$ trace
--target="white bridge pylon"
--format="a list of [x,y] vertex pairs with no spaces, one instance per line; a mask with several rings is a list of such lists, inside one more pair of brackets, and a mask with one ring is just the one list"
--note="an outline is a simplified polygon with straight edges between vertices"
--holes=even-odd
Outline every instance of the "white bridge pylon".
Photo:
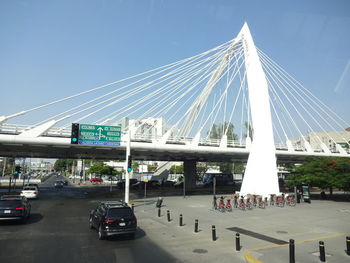
[[247,77],[252,125],[254,133],[247,164],[240,192],[240,195],[254,194],[266,196],[270,194],[279,194],[279,188],[277,171],[275,147],[272,124],[268,88],[268,84],[256,49],[247,24],[245,23],[237,37],[242,39],[245,58],[245,62]]

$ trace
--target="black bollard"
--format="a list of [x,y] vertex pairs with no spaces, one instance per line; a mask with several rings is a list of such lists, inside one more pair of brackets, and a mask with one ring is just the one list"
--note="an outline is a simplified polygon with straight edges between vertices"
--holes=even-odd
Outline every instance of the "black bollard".
[[319,241],[319,245],[320,257],[320,261],[322,262],[326,262],[325,254],[325,250],[324,243],[323,241]]
[[198,231],[198,219],[195,219],[195,227],[194,232],[197,233]]
[[179,223],[180,226],[183,226],[183,218],[182,214],[180,214]]
[[132,210],[134,213],[134,204],[132,202]]
[[159,206],[158,211],[158,217],[161,217],[161,208]]
[[171,221],[170,216],[170,212],[171,211],[167,210],[167,219],[169,223]]
[[216,241],[216,232],[215,225],[212,225],[212,240],[215,241]]
[[289,241],[289,263],[295,263],[295,246],[294,241],[295,240],[291,239]]
[[240,251],[241,246],[240,245],[240,234],[238,233],[237,232],[235,236],[236,244],[236,251]]
[[349,255],[350,257],[350,236],[347,236],[346,239],[346,251],[347,255]]

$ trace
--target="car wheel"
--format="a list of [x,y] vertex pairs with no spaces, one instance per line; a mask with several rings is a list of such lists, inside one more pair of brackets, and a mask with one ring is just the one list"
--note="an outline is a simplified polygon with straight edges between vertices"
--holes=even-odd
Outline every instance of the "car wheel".
[[89,228],[92,229],[94,228],[93,225],[92,219],[90,216],[89,221]]
[[101,240],[105,239],[105,236],[102,229],[102,227],[100,224],[98,231],[98,239]]

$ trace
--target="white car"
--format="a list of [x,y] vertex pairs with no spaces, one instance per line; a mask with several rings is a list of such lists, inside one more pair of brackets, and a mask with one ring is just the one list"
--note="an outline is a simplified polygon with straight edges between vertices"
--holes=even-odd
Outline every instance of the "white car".
[[26,187],[24,187],[23,190],[22,190],[20,195],[23,196],[24,196],[28,199],[37,198],[38,196],[38,189],[36,187],[28,186]]

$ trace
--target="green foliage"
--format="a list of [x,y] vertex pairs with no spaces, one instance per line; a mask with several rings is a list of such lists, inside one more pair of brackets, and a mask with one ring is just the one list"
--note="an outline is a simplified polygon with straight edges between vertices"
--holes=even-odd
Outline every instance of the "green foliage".
[[110,166],[106,165],[102,163],[97,163],[99,164],[95,164],[88,169],[87,173],[90,174],[108,175],[114,175],[118,174],[118,172],[114,170],[114,168]]
[[56,161],[54,165],[54,170],[57,171],[62,171],[60,172],[65,171],[71,169],[72,166],[74,161],[73,159],[60,159],[56,160]]
[[236,174],[243,174],[245,169],[245,164],[241,162],[237,162],[235,163],[234,164],[234,169],[233,173]]
[[233,163],[227,162],[220,162],[222,163],[217,163],[220,168],[220,171],[223,173],[228,174],[233,172]]
[[183,165],[179,166],[175,165],[172,165],[170,169],[170,173],[173,174],[182,174],[184,173],[184,169]]
[[334,158],[329,157],[325,158],[312,158],[307,160],[304,164],[299,166],[295,166],[294,172],[287,177],[289,187],[295,186],[303,182],[308,183],[312,186],[316,186],[324,189],[328,188],[331,190],[333,187],[345,190],[350,190],[350,158]]
[[[238,139],[238,135],[234,133],[234,126],[233,124],[228,122],[224,122],[223,124],[213,124],[213,125],[209,133],[209,138],[214,139],[221,139],[224,134],[226,134],[228,140],[236,140]],[[216,165],[214,166],[219,166],[222,173],[232,173],[233,171],[233,163],[227,162],[219,162],[214,164]]]
[[223,124],[213,124],[213,125],[209,133],[209,138],[214,139],[221,139],[224,134],[226,133],[228,141],[229,140],[237,140],[238,138],[237,134],[234,133],[234,126],[232,123],[226,122]]

